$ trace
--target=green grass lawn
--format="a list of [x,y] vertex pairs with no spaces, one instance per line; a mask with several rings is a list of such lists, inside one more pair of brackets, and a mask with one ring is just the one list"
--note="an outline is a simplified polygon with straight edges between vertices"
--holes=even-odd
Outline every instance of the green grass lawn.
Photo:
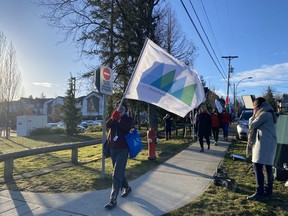
[[175,216],[182,215],[180,216],[197,215],[221,215],[226,216],[231,215],[252,215],[271,216],[275,215],[280,216],[288,216],[288,188],[284,186],[285,182],[278,181],[274,180],[274,198],[270,200],[266,200],[262,202],[254,201],[249,201],[245,198],[255,192],[255,179],[252,168],[246,175],[246,172],[252,164],[241,160],[234,160],[229,155],[234,154],[245,155],[245,151],[246,143],[242,143],[238,141],[234,141],[230,146],[220,167],[228,172],[228,176],[236,181],[236,188],[232,190],[220,186],[216,186],[212,183],[210,187],[205,191],[203,195],[192,201],[188,204],[177,210],[165,215],[166,216]]

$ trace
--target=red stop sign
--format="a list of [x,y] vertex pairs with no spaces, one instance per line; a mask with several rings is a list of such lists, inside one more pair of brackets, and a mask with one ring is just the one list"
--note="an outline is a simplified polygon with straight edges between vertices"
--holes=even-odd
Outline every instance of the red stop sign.
[[109,69],[108,68],[104,68],[103,71],[103,76],[105,80],[110,80],[111,74]]

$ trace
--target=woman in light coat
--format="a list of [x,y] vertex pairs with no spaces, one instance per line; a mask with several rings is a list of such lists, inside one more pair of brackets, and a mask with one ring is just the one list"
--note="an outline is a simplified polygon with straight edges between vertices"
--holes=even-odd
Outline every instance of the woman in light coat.
[[[247,199],[252,200],[260,200],[266,197],[272,197],[273,185],[273,176],[272,167],[274,160],[277,145],[276,130],[275,123],[276,125],[276,116],[272,107],[266,102],[264,98],[260,97],[253,102],[254,108],[253,116],[251,117],[250,122],[248,133],[248,137],[247,148],[248,149],[247,154],[252,153],[252,158],[253,168],[255,173],[256,183],[256,192],[252,195],[247,197]],[[264,184],[264,179],[263,166],[265,169],[265,187]]]

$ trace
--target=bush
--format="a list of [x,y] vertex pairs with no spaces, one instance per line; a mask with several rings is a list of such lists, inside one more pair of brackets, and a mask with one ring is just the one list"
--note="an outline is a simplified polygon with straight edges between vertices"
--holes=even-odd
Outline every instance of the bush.
[[30,136],[43,135],[58,134],[63,134],[65,133],[65,129],[64,128],[60,128],[56,127],[58,128],[39,128],[35,129],[30,132]]
[[96,125],[94,126],[90,126],[86,129],[90,132],[101,132],[103,127],[102,125]]

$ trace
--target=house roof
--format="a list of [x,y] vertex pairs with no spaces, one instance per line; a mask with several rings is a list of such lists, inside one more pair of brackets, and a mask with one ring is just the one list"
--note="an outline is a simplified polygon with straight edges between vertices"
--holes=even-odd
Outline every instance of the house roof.
[[19,101],[22,102],[26,103],[27,104],[38,104],[43,106],[43,104],[52,99],[54,98],[34,98],[36,99],[31,98],[27,98],[21,97]]

